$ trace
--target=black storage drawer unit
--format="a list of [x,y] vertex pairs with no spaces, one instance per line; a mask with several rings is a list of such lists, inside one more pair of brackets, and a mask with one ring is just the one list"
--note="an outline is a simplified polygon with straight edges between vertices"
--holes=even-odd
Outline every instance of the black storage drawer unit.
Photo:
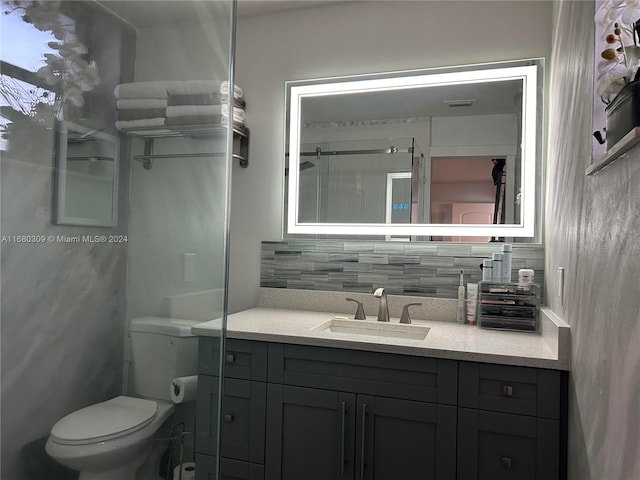
[[536,284],[530,284],[522,286],[516,283],[499,283],[483,281],[479,283],[477,311],[477,320],[479,327],[484,328],[536,332],[538,328],[540,293],[540,287]]
[[456,405],[457,397],[457,362],[450,360],[408,356],[384,353],[282,344],[270,344],[268,382],[279,383],[347,392],[351,392],[444,404]]

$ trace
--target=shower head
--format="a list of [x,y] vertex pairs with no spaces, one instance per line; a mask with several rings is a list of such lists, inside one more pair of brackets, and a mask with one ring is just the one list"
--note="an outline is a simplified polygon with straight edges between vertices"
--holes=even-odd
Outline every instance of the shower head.
[[300,171],[301,171],[315,167],[315,165],[313,162],[309,161],[305,161],[300,164]]

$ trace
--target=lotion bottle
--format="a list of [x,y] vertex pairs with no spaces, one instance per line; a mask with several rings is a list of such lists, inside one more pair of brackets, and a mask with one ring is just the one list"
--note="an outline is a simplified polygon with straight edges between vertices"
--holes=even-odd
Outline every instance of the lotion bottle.
[[460,282],[458,287],[457,308],[457,323],[465,324],[466,315],[465,310],[466,301],[465,297],[464,276],[463,278],[464,270],[460,268]]

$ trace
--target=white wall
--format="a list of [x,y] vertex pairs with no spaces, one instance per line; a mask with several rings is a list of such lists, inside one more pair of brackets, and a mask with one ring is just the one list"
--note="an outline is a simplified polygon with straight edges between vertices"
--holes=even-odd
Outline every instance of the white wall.
[[364,1],[325,5],[237,19],[236,81],[244,90],[247,103],[247,124],[251,129],[251,156],[249,169],[233,168],[231,240],[230,311],[236,311],[256,306],[260,264],[260,241],[281,239],[282,227],[285,81],[320,77],[536,57],[548,58],[551,47],[551,2],[541,1]]
[[[486,115],[466,116],[434,117],[431,122],[431,146],[432,152],[448,147],[452,149],[471,146],[476,147],[473,151],[482,151],[481,155],[488,151],[487,155],[506,155],[506,150],[511,154],[515,154],[518,141],[518,122],[516,114],[502,114],[498,115]],[[495,151],[491,153],[491,147],[496,147]]]

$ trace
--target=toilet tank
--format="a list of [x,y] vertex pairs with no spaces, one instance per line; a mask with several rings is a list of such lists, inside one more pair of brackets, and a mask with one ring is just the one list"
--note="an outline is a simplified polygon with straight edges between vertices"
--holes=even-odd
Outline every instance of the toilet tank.
[[146,398],[170,401],[170,387],[172,379],[183,376],[197,375],[197,350],[198,338],[191,333],[191,327],[201,322],[197,321],[164,317],[142,317],[131,320],[129,332],[131,341],[132,353],[132,368],[133,390],[136,395]]

